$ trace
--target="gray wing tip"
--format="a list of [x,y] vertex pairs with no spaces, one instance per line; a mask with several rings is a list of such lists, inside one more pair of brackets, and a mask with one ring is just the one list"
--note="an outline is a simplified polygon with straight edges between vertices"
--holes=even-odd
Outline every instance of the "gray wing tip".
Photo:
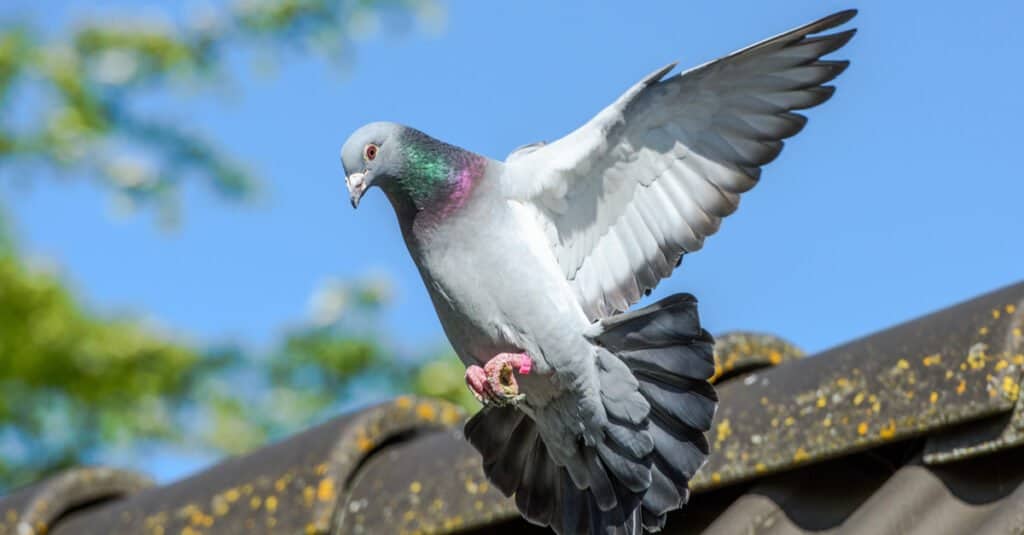
[[[834,13],[817,20],[804,25],[782,35],[780,37],[785,38],[790,37],[805,38],[809,35],[817,34],[840,26],[852,20],[858,13],[858,9],[849,9]],[[843,36],[850,35],[845,39],[847,40],[856,32],[855,28],[836,34],[823,37],[831,38],[837,36]]]
[[642,83],[645,87],[659,81],[668,73],[678,65],[678,61],[674,61],[652,73],[644,78]]
[[853,19],[859,13],[859,9],[853,8],[837,12],[829,17],[836,19],[835,25],[840,25]]
[[854,18],[858,13],[858,9],[847,9],[829,15],[808,24],[802,28],[807,34],[816,33],[839,26],[848,22]]

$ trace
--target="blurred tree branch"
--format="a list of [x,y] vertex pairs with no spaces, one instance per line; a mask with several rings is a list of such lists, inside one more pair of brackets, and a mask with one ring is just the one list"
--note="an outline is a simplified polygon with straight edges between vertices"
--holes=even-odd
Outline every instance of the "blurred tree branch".
[[57,277],[40,269],[32,270],[16,257],[8,240],[0,246],[0,395],[0,444],[5,453],[0,459],[0,485],[79,461],[101,443],[116,443],[128,439],[170,439],[180,434],[171,417],[198,379],[222,364],[215,359],[202,359],[197,352],[177,344],[128,319],[96,319],[82,308]]
[[168,221],[175,217],[177,186],[185,176],[204,181],[226,198],[243,199],[251,195],[257,184],[255,173],[198,133],[168,120],[147,116],[138,110],[137,101],[185,82],[209,86],[223,81],[228,72],[226,57],[229,50],[260,48],[292,50],[307,55],[313,54],[338,62],[347,57],[350,31],[369,25],[383,13],[407,18],[431,16],[439,10],[432,0],[333,1],[329,0],[244,0],[194,13],[188,22],[175,24],[158,20],[104,19],[79,24],[51,39],[24,23],[0,27],[0,169],[14,165],[42,166],[65,174],[92,176],[130,202],[155,204]]
[[[461,365],[447,348],[401,356],[378,328],[378,317],[390,294],[386,284],[372,280],[328,284],[316,295],[312,320],[290,330],[279,344],[264,354],[230,346],[203,350],[130,317],[100,317],[81,304],[58,275],[24,261],[11,238],[0,205],[0,452],[0,490],[33,480],[64,466],[101,459],[109,448],[159,444],[236,454],[359,403],[361,389],[383,392],[411,391],[453,400],[471,410],[478,406],[463,384]],[[347,58],[350,33],[372,25],[381,12],[430,19],[439,7],[429,0],[243,0],[226,7],[199,13],[184,24],[118,19],[81,23],[49,38],[25,23],[0,26],[0,169],[23,177],[44,169],[55,175],[91,177],[123,199],[156,206],[168,220],[175,216],[179,184],[186,179],[205,181],[226,199],[243,199],[253,194],[256,174],[199,134],[172,119],[156,118],[139,110],[138,101],[188,82],[214,88],[227,78],[227,50],[260,48],[315,54],[337,63]]]

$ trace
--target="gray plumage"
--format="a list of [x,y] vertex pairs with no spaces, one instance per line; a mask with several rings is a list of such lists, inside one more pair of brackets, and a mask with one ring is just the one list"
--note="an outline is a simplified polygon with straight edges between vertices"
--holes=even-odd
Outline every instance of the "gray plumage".
[[628,533],[661,529],[667,513],[687,503],[689,481],[708,456],[708,432],[718,400],[708,380],[714,371],[712,338],[700,325],[695,298],[682,293],[636,311],[622,313],[673,271],[684,254],[696,251],[738,205],[740,194],[757,184],[762,166],[777,157],[785,139],[803,129],[807,119],[792,111],[822,104],[834,91],[825,84],[844,70],[848,63],[819,59],[847,43],[855,30],[809,37],[849,21],[856,12],[846,10],[666,79],[673,64],[645,78],[581,128],[552,143],[523,146],[501,163],[446,144],[415,130],[390,123],[373,123],[353,133],[341,151],[354,206],[369,187],[379,186],[394,206],[402,233],[453,348],[466,365],[481,365],[499,353],[528,353],[535,363],[532,373],[517,378],[525,400],[514,406],[487,406],[466,424],[465,435],[481,454],[485,473],[531,522],[552,527],[558,533]]

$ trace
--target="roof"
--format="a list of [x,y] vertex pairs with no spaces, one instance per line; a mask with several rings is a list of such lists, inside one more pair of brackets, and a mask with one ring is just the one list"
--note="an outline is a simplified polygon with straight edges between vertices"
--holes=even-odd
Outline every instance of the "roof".
[[[1018,533],[1024,531],[1024,457],[1017,448],[1024,439],[1024,416],[1019,395],[1024,355],[1024,283],[1019,283],[809,357],[772,336],[744,333],[722,337],[718,346],[720,407],[711,433],[712,457],[692,482],[694,495],[689,506],[669,517],[666,533],[914,533]],[[401,396],[393,401],[338,418],[247,455],[231,459],[176,483],[157,487],[136,473],[106,469],[79,469],[0,498],[0,535],[119,533],[527,533],[536,529],[520,520],[513,503],[485,481],[477,453],[461,437],[462,412],[443,402]]]

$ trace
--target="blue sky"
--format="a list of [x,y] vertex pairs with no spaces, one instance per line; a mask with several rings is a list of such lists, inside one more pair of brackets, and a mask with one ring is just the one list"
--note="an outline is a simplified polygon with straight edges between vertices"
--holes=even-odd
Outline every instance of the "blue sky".
[[[392,280],[396,298],[386,317],[397,345],[437,344],[444,337],[383,195],[373,191],[356,212],[349,207],[337,150],[352,130],[372,120],[394,120],[497,159],[523,143],[559,137],[590,117],[646,73],[676,59],[686,68],[845,7],[860,7],[857,37],[837,56],[853,60],[830,103],[809,111],[810,123],[765,170],[762,181],[699,253],[686,257],[682,269],[658,288],[655,297],[686,290],[700,297],[705,324],[712,332],[745,329],[777,333],[814,352],[1020,279],[1024,267],[1020,127],[1024,120],[1020,101],[1023,4],[1007,1],[920,8],[913,3],[804,0],[783,2],[701,2],[599,3],[584,9],[557,2],[450,2],[444,30],[380,36],[356,43],[353,68],[344,74],[316,59],[289,55],[270,78],[241,67],[229,92],[189,94],[162,103],[156,113],[183,118],[260,172],[269,191],[251,207],[228,204],[200,185],[186,187],[184,221],[176,231],[164,232],[146,215],[111,218],[107,195],[88,183],[40,179],[24,190],[0,184],[0,199],[12,210],[21,243],[30,254],[55,261],[85,298],[99,310],[140,312],[202,343],[233,340],[264,348],[288,325],[305,320],[310,293],[325,279],[381,274]],[[0,13],[27,12],[41,24],[52,24],[35,2],[13,0]],[[63,1],[68,14],[86,13],[88,3]]]

